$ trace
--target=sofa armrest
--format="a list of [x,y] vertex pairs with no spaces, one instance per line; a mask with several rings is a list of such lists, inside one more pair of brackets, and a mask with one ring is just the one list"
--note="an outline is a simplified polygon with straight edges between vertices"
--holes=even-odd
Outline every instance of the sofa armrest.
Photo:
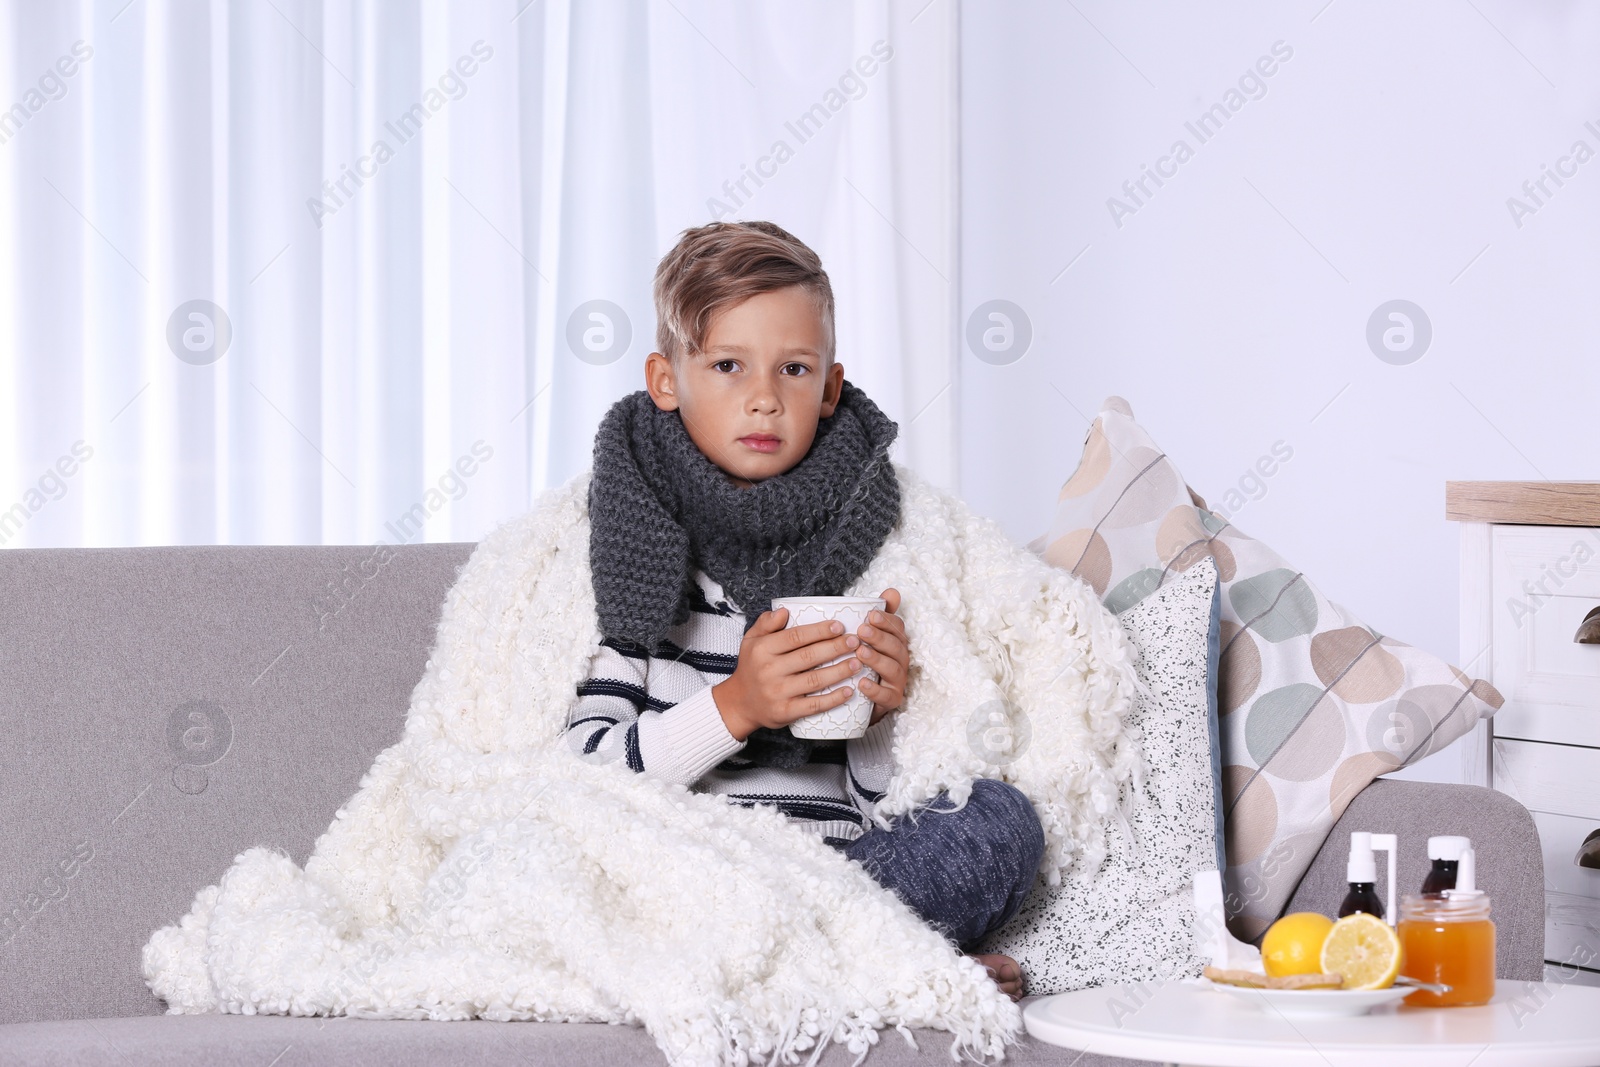
[[[1477,885],[1490,895],[1497,940],[1497,978],[1536,981],[1543,978],[1545,920],[1543,859],[1537,829],[1528,811],[1513,798],[1489,788],[1377,778],[1348,805],[1292,896],[1287,909],[1335,915],[1344,896],[1350,832],[1363,831],[1397,834],[1397,895],[1417,892],[1428,870],[1426,839],[1431,835],[1452,834],[1471,837],[1477,856]],[[1379,896],[1385,892],[1380,871]]]

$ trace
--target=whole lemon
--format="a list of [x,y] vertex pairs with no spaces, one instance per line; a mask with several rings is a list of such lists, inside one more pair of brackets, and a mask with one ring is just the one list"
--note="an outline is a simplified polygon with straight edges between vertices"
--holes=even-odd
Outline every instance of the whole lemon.
[[1301,912],[1287,915],[1279,919],[1269,928],[1261,943],[1263,966],[1266,974],[1273,977],[1321,973],[1321,955],[1324,942],[1333,925],[1332,919],[1317,913]]

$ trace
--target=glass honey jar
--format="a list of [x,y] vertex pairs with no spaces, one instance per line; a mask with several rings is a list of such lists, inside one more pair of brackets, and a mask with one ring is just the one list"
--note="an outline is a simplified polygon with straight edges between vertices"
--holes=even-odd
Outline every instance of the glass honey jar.
[[1402,974],[1426,982],[1451,986],[1450,992],[1438,993],[1420,989],[1403,999],[1406,1005],[1422,1007],[1481,1005],[1489,1002],[1495,993],[1495,927],[1490,918],[1490,900],[1485,892],[1473,890],[1450,890],[1440,894],[1404,895],[1396,931],[1403,949]]

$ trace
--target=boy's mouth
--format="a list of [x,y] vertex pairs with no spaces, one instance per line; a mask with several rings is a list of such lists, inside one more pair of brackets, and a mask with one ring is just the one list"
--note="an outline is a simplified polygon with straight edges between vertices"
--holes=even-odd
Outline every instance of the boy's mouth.
[[770,434],[757,433],[744,436],[739,439],[740,442],[753,450],[764,453],[771,453],[776,452],[781,442],[777,436]]

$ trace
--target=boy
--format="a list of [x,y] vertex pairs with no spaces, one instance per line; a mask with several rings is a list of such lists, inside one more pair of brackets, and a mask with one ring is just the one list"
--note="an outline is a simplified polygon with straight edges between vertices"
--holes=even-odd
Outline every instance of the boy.
[[[899,518],[900,490],[887,452],[898,429],[835,362],[832,287],[814,251],[771,222],[717,223],[685,231],[656,272],[657,345],[645,363],[646,388],[614,404],[597,432],[590,494],[591,566],[603,640],[570,717],[567,739],[572,751],[747,804],[767,803],[857,861],[922,917],[967,949],[1008,921],[1022,904],[1043,854],[1043,831],[1027,797],[1004,782],[978,779],[965,809],[942,811],[943,796],[886,832],[864,818],[891,778],[893,717],[905,697],[911,654],[895,588],[882,591],[887,610],[873,613],[854,635],[834,621],[786,629],[787,611],[769,609],[773,597],[840,594],[862,574]],[[860,688],[873,701],[872,726],[862,738],[821,743],[793,737],[787,725],[850,699],[851,686],[812,696],[864,666],[880,675]],[[1007,955],[976,956],[1013,1000],[1021,997],[1021,968]]]

